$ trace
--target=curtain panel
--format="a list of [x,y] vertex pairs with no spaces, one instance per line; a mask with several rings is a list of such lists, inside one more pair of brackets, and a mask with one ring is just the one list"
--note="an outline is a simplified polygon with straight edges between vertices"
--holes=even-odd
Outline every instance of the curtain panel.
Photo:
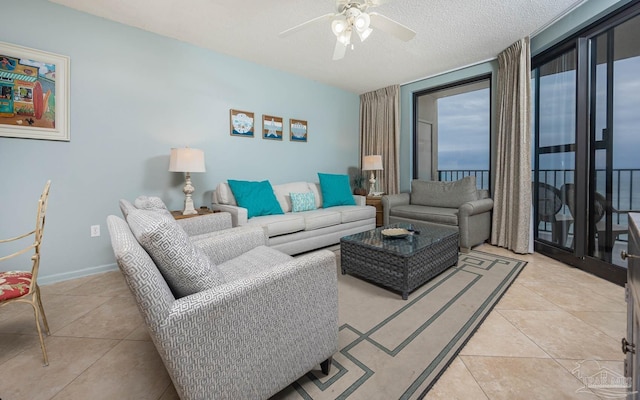
[[531,81],[530,48],[529,37],[518,41],[498,55],[497,91],[498,101],[497,117],[498,117],[494,196],[494,206],[492,220],[492,232],[491,243],[522,254],[530,252],[531,196],[531,161],[530,157],[531,143],[530,113]]
[[394,85],[380,89],[360,95],[360,134],[361,152],[360,157],[361,163],[365,155],[382,155],[383,171],[375,171],[378,190],[388,194],[395,194],[399,192],[399,167],[400,105],[399,99],[400,91],[399,85]]

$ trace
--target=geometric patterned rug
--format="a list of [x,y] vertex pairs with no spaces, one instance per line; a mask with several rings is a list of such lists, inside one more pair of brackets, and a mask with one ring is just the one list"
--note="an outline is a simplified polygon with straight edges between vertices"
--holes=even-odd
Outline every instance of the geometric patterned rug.
[[350,275],[341,275],[338,249],[339,323],[340,350],[334,356],[330,375],[325,377],[319,369],[310,372],[271,399],[419,399],[423,398],[525,266],[527,262],[476,251],[460,255],[457,266],[448,269],[409,295],[408,300],[402,300],[401,295]]

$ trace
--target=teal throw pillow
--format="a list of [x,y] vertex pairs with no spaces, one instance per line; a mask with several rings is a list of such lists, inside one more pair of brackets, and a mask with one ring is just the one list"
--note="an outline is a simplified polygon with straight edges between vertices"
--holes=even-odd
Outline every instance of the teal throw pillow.
[[332,174],[318,173],[323,200],[323,208],[342,205],[356,205],[355,201],[351,192],[350,181],[348,175]]
[[256,216],[269,215],[284,214],[280,205],[273,191],[273,189],[269,181],[254,182],[250,181],[228,180],[229,185],[238,205],[248,210],[248,219]]
[[292,212],[296,212],[307,211],[316,209],[315,201],[315,197],[313,192],[306,192],[304,193],[290,193],[290,195],[292,206]]

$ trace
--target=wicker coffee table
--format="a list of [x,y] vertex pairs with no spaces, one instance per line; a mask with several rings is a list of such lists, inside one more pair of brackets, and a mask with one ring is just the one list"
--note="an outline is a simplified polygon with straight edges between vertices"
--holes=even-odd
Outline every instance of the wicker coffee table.
[[[398,223],[341,238],[341,264],[342,274],[348,273],[365,279],[401,293],[403,299],[407,300],[408,294],[448,268],[456,264],[458,260],[458,232],[456,228],[427,223],[419,224]],[[412,229],[416,232],[403,238],[389,238],[382,235],[381,230],[392,227]]]

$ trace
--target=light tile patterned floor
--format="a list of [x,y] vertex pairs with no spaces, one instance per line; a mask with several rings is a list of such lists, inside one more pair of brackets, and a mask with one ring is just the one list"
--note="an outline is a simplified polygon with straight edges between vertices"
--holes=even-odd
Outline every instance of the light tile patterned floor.
[[[484,244],[478,250],[526,260],[528,264],[476,333],[429,393],[427,399],[597,399],[571,371],[577,368],[584,374],[593,374],[603,367],[622,375],[623,359],[619,343],[626,330],[626,307],[623,288],[538,254],[524,256]],[[58,399],[177,399],[177,395],[148,335],[119,270],[42,287],[44,305],[53,335],[45,339],[51,365],[41,367],[42,360],[30,306],[23,304],[0,308],[0,398],[7,400]]]

